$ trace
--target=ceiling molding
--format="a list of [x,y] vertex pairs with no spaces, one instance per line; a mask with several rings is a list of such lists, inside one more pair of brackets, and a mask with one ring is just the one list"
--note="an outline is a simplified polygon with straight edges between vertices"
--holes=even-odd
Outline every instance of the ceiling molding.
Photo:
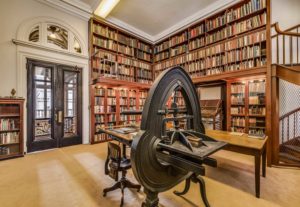
[[155,40],[153,36],[139,29],[116,18],[109,16],[109,17],[105,19],[105,21],[113,25],[126,31],[147,41],[153,44]]
[[35,0],[37,1],[60,10],[64,12],[66,12],[70,14],[78,17],[84,20],[89,20],[92,15],[92,10],[90,6],[80,1],[72,0]]

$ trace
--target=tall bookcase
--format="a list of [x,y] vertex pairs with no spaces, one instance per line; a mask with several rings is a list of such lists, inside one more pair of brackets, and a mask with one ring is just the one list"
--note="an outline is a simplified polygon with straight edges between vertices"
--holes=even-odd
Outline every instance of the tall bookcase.
[[207,76],[230,73],[239,71],[242,77],[244,70],[248,75],[250,68],[254,72],[266,72],[267,62],[267,20],[268,8],[267,4],[268,0],[246,0],[237,4],[215,14],[163,40],[154,46],[154,61],[153,65],[155,77],[164,70],[172,66],[180,65],[187,71],[196,82],[208,80]]
[[260,137],[264,137],[266,133],[266,94],[266,81],[265,77],[257,77],[253,78],[237,80],[234,80],[227,83],[227,96],[231,98],[227,98],[227,130],[237,132],[247,133],[251,136]]
[[14,98],[0,98],[0,160],[5,159],[16,157],[24,156],[23,141],[23,109],[24,99]]

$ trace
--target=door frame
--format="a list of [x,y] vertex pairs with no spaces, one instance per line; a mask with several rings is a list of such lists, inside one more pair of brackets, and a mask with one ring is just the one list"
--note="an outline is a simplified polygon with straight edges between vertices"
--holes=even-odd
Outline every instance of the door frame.
[[[27,148],[27,152],[31,152],[61,147],[84,143],[83,142],[82,131],[82,101],[83,97],[82,90],[82,80],[83,72],[81,68],[74,67],[66,65],[44,61],[27,58],[26,68],[27,68],[27,123],[27,139],[26,144]],[[34,83],[33,78],[34,76],[32,68],[30,74],[29,67],[33,67],[37,65],[44,67],[48,67],[52,68],[51,74],[52,76],[52,86],[58,83],[58,70],[62,70],[77,71],[73,69],[76,68],[80,75],[78,77],[78,95],[78,108],[77,106],[78,120],[77,129],[78,135],[78,139],[70,139],[65,141],[63,136],[64,118],[61,126],[58,126],[54,117],[56,112],[54,101],[58,97],[56,91],[56,87],[52,87],[52,93],[53,97],[52,104],[52,115],[53,119],[52,123],[54,123],[51,128],[52,138],[54,139],[43,141],[34,141],[34,124],[29,124],[34,122],[34,114],[32,110],[34,109],[34,103],[33,99],[34,93],[31,93],[30,88],[33,89],[33,85]],[[64,71],[61,71],[62,77],[61,88],[62,108],[63,106],[64,95],[63,91],[64,79],[63,77]],[[59,130],[61,137],[59,137],[53,132]]]

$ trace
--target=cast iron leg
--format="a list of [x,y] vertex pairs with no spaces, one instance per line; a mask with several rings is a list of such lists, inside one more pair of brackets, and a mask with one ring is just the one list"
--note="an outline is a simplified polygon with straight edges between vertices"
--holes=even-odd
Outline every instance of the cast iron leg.
[[137,192],[139,192],[141,187],[141,185],[135,184],[126,179],[124,181],[124,185],[128,188],[137,189]]
[[153,192],[146,189],[144,189],[144,191],[146,195],[146,200],[142,203],[142,207],[158,207],[159,200],[158,198],[158,194],[157,192]]
[[206,207],[210,207],[209,203],[207,199],[206,192],[205,182],[204,179],[200,176],[199,176],[195,179],[197,179],[197,183],[198,181],[200,186],[200,191],[202,199]]
[[186,179],[185,187],[183,191],[182,192],[176,191],[174,191],[174,194],[178,196],[184,195],[185,194],[189,191],[190,187],[191,177],[190,177]]
[[113,191],[121,187],[121,183],[119,182],[115,183],[112,187],[106,188],[103,190],[103,196],[105,197],[108,192]]

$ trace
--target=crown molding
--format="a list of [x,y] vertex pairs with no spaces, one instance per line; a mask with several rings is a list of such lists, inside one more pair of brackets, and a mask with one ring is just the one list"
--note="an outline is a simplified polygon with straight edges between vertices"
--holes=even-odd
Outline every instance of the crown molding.
[[151,35],[135,27],[120,20],[114,17],[110,16],[105,19],[106,23],[107,22],[114,25],[115,26],[124,30],[127,31],[127,32],[139,37],[153,44],[155,41],[154,36]]
[[89,20],[92,15],[92,8],[88,5],[82,2],[83,1],[69,0],[35,0],[37,1],[52,7],[58,9],[62,11],[78,17],[84,20]]

